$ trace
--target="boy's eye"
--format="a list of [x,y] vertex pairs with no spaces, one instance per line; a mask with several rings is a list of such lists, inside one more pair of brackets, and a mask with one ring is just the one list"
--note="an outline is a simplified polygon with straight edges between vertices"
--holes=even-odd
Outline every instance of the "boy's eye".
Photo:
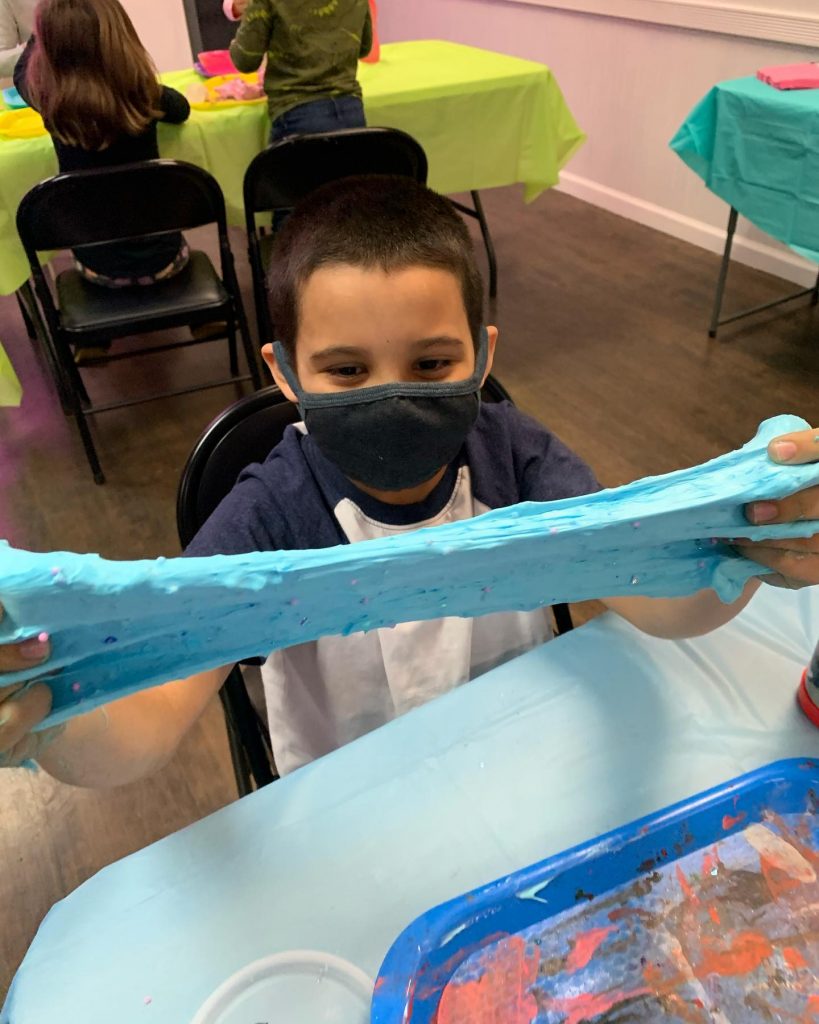
[[419,372],[426,373],[441,373],[447,370],[452,366],[453,360],[448,358],[426,358],[418,361],[416,365]]
[[336,366],[328,368],[326,372],[334,377],[339,377],[348,380],[353,380],[367,372],[363,367],[355,365],[345,365],[343,366]]

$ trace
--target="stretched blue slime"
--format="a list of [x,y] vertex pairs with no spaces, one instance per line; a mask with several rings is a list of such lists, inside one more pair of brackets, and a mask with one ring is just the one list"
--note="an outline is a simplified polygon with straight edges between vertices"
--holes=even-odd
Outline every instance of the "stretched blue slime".
[[[777,466],[767,457],[766,444],[777,435],[809,426],[798,417],[782,416],[765,421],[752,441],[740,449],[699,466],[582,497],[508,507],[465,521],[381,539],[317,550],[114,563],[93,555],[24,552],[0,542],[0,597],[7,613],[0,624],[0,644],[49,631],[54,654],[45,667],[54,696],[52,713],[43,725],[52,725],[126,694],[217,666],[324,636],[391,626],[397,622],[530,609],[560,602],[621,595],[683,596],[711,586],[726,603],[738,598],[746,581],[763,570],[713,538],[748,537],[754,539],[804,537],[819,532],[817,521],[752,528],[742,510],[747,501],[781,498],[819,482],[819,465]],[[42,666],[4,675],[3,683],[30,682],[45,674]]]

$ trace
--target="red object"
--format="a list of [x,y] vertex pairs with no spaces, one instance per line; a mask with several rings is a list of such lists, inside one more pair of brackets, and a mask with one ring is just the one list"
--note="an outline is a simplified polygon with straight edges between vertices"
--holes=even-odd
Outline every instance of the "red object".
[[207,77],[214,77],[239,73],[232,61],[228,50],[215,50],[199,53],[197,59]]
[[369,54],[365,57],[361,58],[363,62],[375,64],[380,60],[380,45],[378,33],[376,0],[369,0],[369,4],[372,24],[372,30],[373,38],[372,47]]
[[803,674],[797,696],[798,703],[803,712],[813,725],[819,728],[819,707],[812,700],[807,687],[807,669]]

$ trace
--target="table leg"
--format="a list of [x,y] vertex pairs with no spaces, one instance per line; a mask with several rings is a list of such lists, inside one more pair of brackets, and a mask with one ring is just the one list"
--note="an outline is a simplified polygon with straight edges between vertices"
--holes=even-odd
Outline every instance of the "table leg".
[[736,230],[738,215],[737,210],[731,206],[728,222],[725,246],[717,284],[717,287],[711,321],[708,333],[710,338],[716,338],[718,328],[720,324],[720,316],[725,288],[729,267],[734,235]]
[[774,308],[810,295],[812,306],[819,304],[819,276],[813,286],[721,318],[721,312],[725,286],[729,268],[732,246],[738,218],[737,211],[732,207],[730,212],[724,252],[718,280],[714,306],[708,334],[710,338],[715,338],[719,327]]

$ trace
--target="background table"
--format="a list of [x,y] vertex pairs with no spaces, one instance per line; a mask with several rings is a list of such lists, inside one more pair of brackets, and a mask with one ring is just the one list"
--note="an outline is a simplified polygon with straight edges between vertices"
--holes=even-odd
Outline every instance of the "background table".
[[704,182],[708,188],[731,206],[723,256],[709,334],[715,338],[719,326],[807,295],[819,302],[819,276],[815,286],[721,319],[721,307],[738,213],[804,257],[819,264],[819,90],[779,90],[752,76],[717,84],[691,112],[669,145]]
[[[426,149],[430,166],[429,185],[446,195],[523,182],[528,200],[557,183],[560,170],[584,140],[549,69],[541,64],[443,41],[416,41],[382,46],[382,60],[376,65],[361,64],[359,72],[369,124],[401,128],[416,137]],[[243,225],[242,180],[248,163],[266,144],[270,127],[264,103],[210,111],[194,110],[188,123],[179,127],[159,125],[161,155],[193,162],[213,173],[224,190],[230,222]],[[28,140],[0,139],[0,294],[10,294],[25,282],[29,272],[13,221],[20,199],[33,184],[57,172],[56,160],[49,137]],[[182,91],[200,78],[192,71],[166,74],[162,80]]]
[[819,753],[819,734],[798,711],[794,693],[819,631],[819,591],[795,593],[765,588],[740,618],[713,635],[680,643],[652,640],[611,614],[547,644],[99,873],[50,911],[16,977],[0,1020],[8,1024],[182,1024],[225,976],[262,955],[287,949],[314,948],[342,955],[374,976],[389,945],[408,921],[438,902],[705,788],[779,758]]

